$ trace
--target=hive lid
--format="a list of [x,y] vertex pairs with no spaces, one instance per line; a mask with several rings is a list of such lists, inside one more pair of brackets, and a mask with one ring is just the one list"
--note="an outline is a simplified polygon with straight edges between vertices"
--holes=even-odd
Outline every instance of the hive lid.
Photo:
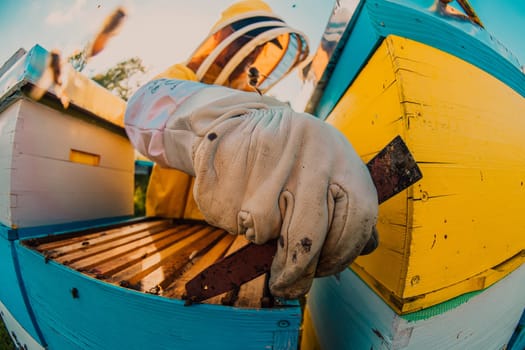
[[[51,53],[39,45],[35,45],[27,52],[20,48],[0,69],[0,109],[4,108],[10,104],[17,92],[27,91],[36,85],[41,86],[53,97],[58,98],[57,93],[53,86],[42,85],[42,79],[45,74]],[[81,73],[77,72],[71,67],[66,74],[62,74],[62,93],[67,96],[70,104],[88,113],[111,123],[116,126],[123,127],[123,118],[126,105],[125,101],[116,96]]]

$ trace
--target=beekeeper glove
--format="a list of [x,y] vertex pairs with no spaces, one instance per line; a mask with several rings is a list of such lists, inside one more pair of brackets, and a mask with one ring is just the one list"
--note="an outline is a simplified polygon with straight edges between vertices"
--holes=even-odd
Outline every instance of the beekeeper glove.
[[224,229],[233,234],[242,234],[255,243],[261,244],[273,239],[278,239],[278,248],[271,267],[270,288],[273,295],[292,299],[309,291],[313,277],[330,275],[342,271],[358,256],[369,240],[376,222],[378,206],[377,195],[368,170],[344,136],[333,127],[308,114],[295,112],[286,105],[270,97],[191,82],[160,80],[148,84],[137,92],[128,103],[125,121],[130,138],[140,152],[165,166],[177,168],[195,176],[194,197],[207,222]]

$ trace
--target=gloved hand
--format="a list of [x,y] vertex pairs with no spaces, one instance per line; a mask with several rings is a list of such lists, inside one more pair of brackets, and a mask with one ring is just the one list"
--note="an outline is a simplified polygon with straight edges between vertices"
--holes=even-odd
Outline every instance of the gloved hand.
[[305,113],[296,113],[286,105],[272,98],[216,86],[209,86],[198,83],[174,80],[156,80],[141,88],[129,101],[125,119],[126,127],[131,140],[141,153],[164,166],[176,168],[195,176],[194,197],[207,222],[235,234],[242,234],[255,243],[262,244],[271,239],[278,239],[278,249],[271,268],[270,287],[272,294],[279,297],[292,298],[305,294],[309,289],[314,277],[330,275],[342,271],[359,255],[369,240],[376,222],[378,206],[377,194],[368,170],[344,136],[333,127]]

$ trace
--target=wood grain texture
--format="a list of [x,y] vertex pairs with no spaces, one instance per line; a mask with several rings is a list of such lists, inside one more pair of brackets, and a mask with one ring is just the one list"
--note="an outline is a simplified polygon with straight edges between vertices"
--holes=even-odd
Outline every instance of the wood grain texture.
[[[68,111],[60,111],[22,97],[0,113],[0,222],[7,226],[16,227],[27,227],[47,225],[109,217],[133,215],[133,191],[134,151],[128,140],[120,134],[109,130],[89,121],[95,117],[89,115],[75,116]],[[97,162],[90,165],[72,161],[69,156],[72,150],[96,156]]]
[[[168,298],[183,299],[185,294],[185,283],[220,258],[235,251],[249,242],[244,237],[231,235],[223,230],[208,225],[201,221],[188,221],[174,222],[170,220],[156,219],[136,222],[109,229],[100,228],[99,230],[36,238],[26,241],[26,245],[44,255],[47,260],[52,260],[105,282],[127,288]],[[260,308],[266,293],[264,277],[251,281],[232,293],[221,295],[204,302],[208,304],[223,304],[246,308]],[[264,307],[272,306],[265,303]]]
[[39,252],[17,243],[16,253],[20,261],[22,275],[37,322],[45,337],[48,348],[56,350],[85,349],[181,349],[196,350],[209,348],[220,349],[297,349],[301,317],[300,305],[277,306],[271,309],[233,307],[205,304],[185,306],[185,301],[150,292],[125,288],[74,270],[51,259],[47,261]]
[[317,342],[322,349],[401,349],[408,350],[431,349],[495,349],[505,349],[518,322],[525,304],[525,294],[522,289],[525,284],[525,264],[490,287],[480,292],[475,292],[421,311],[400,316],[356,274],[349,269],[343,272],[337,277],[331,277],[315,280],[309,295],[306,314],[311,314],[305,320],[303,337],[311,341],[300,349],[314,350]]
[[516,91],[482,70],[456,57],[426,45],[390,35],[377,50],[327,120],[345,134],[365,161],[398,133],[402,136],[423,172],[423,179],[403,193],[381,205],[378,226],[380,245],[374,253],[356,260],[356,269],[398,312],[406,312],[435,304],[469,291],[485,288],[517,267],[523,259],[521,253],[525,248],[521,227],[525,227],[525,217],[521,214],[525,209],[525,145],[523,141],[525,100]]

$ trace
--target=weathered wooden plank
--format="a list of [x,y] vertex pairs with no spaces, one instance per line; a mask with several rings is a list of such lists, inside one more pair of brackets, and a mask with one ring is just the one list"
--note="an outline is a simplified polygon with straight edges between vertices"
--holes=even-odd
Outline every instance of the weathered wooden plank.
[[186,291],[185,288],[185,284],[204,269],[222,257],[233,242],[236,236],[230,234],[226,235],[204,255],[199,256],[195,256],[192,260],[193,265],[182,275],[163,291],[162,295],[173,298],[182,299]]
[[[238,307],[242,307],[253,308],[261,307],[263,299],[265,296],[265,285],[267,278],[266,274],[258,277],[253,280],[246,283],[241,286],[239,290],[237,299],[234,305]],[[262,306],[267,307],[271,305],[271,297],[266,295],[268,304]]]
[[218,242],[226,233],[224,230],[216,229],[191,244],[187,245],[171,255],[163,259],[158,263],[158,267],[151,271],[152,267],[142,272],[127,281],[133,285],[140,284],[142,291],[149,291],[152,289],[157,290],[156,294],[163,290],[176,280],[183,272],[184,267],[190,262],[193,255],[202,254],[214,244]]
[[[27,240],[24,245],[41,252],[48,258],[112,284],[118,284],[125,287],[170,298],[183,299],[186,291],[185,284],[197,274],[222,257],[231,254],[250,242],[243,236],[236,236],[202,222],[177,222],[160,219],[105,229],[88,230]],[[264,275],[232,291],[211,299],[205,302],[248,308],[260,308],[264,295],[268,296],[265,307],[274,306],[266,286]]]
[[[109,241],[104,241],[98,244],[91,244],[91,242],[87,240],[71,245],[73,246],[71,250],[64,248],[65,252],[54,250],[47,256],[51,256],[57,261],[66,264],[71,264],[77,261],[81,260],[110,251],[111,251],[111,254],[119,254],[119,248],[124,246],[136,249],[149,244],[153,242],[157,242],[173,233],[166,225],[136,232],[117,239],[113,239]],[[88,243],[87,246],[83,244]]]
[[175,242],[188,236],[199,229],[198,227],[184,231],[185,227],[177,227],[168,230],[164,238],[157,241],[151,240],[142,246],[138,246],[133,243],[121,246],[116,249],[102,253],[92,257],[72,263],[70,267],[81,270],[94,270],[96,274],[105,275],[110,275],[146,257],[156,253],[160,249],[169,246]]
[[147,230],[150,230],[155,228],[166,227],[171,224],[171,220],[165,220],[159,221],[142,222],[112,229],[106,230],[98,230],[90,234],[77,233],[67,234],[67,239],[65,235],[55,236],[49,236],[48,240],[51,240],[47,243],[41,243],[46,241],[45,237],[34,241],[40,242],[38,243],[37,250],[42,252],[44,251],[53,250],[60,253],[66,253],[77,249],[83,247],[82,242],[89,241],[91,246],[103,242],[108,242],[123,237]]
[[[162,260],[174,254],[176,254],[183,249],[189,247],[196,242],[203,239],[212,232],[217,229],[209,226],[205,227],[197,227],[198,231],[192,231],[183,238],[161,249],[156,249],[156,251],[143,259],[140,260],[122,270],[112,274],[111,280],[116,282],[127,281],[132,285],[138,283],[142,277],[153,271],[162,264]],[[183,231],[183,235],[188,231]]]

